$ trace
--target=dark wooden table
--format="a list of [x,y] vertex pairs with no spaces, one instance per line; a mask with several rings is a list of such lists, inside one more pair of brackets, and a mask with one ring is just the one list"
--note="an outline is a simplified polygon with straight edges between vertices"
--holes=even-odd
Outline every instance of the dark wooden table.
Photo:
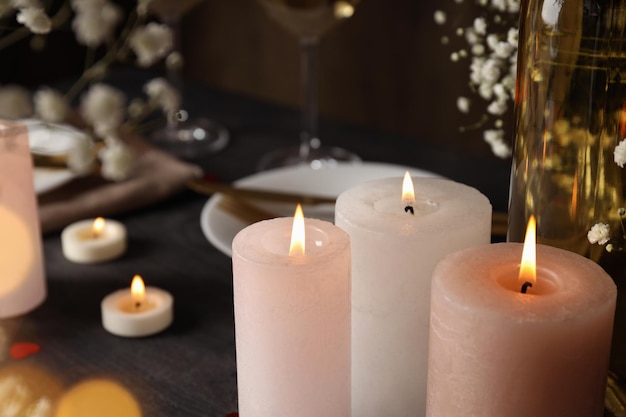
[[[122,384],[139,401],[144,417],[222,417],[237,410],[236,376],[231,274],[231,260],[208,243],[200,228],[200,212],[208,197],[185,191],[160,204],[118,217],[126,226],[129,236],[129,251],[118,260],[98,265],[76,265],[63,258],[59,234],[44,235],[44,251],[49,295],[44,304],[26,316],[0,322],[9,342],[32,342],[41,346],[40,352],[19,362],[5,355],[0,364],[0,369],[20,364],[44,369],[66,388],[91,378],[108,378]],[[192,113],[208,115],[225,124],[231,132],[231,143],[223,152],[200,161],[204,169],[225,181],[231,181],[254,173],[259,156],[269,150],[293,144],[298,138],[298,111],[231,94],[197,86],[188,86],[186,100]],[[477,159],[434,146],[415,138],[405,138],[322,119],[320,130],[324,143],[341,146],[356,151],[364,160],[390,162],[425,169],[477,188],[490,198],[495,210],[506,211],[510,162],[492,158]],[[130,339],[113,336],[102,329],[99,309],[102,298],[111,292],[128,286],[133,275],[138,273],[143,276],[147,284],[169,290],[175,298],[175,321],[165,332],[148,338]],[[121,73],[112,80],[134,95],[145,79],[145,74],[131,71]],[[440,123],[447,123],[443,115]]]

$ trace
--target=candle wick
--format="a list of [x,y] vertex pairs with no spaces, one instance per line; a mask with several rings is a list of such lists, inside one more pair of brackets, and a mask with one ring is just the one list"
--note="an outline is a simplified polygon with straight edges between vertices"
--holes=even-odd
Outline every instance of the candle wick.
[[531,287],[532,287],[532,283],[528,282],[524,282],[521,288],[521,293],[523,294],[527,293],[528,288]]
[[407,205],[404,209],[404,211],[408,213],[409,211],[413,216],[414,214],[414,209],[411,205]]
[[136,303],[135,301],[135,309],[139,309],[141,306],[141,302],[137,301]]

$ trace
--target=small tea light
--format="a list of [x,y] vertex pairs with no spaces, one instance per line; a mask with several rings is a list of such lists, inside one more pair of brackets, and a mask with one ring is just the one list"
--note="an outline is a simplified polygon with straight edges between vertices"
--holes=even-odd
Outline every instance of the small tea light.
[[168,327],[173,321],[173,298],[170,293],[155,287],[145,287],[143,280],[139,275],[135,275],[132,281],[130,289],[120,290],[110,294],[104,298],[101,304],[102,323],[104,328],[109,332],[116,335],[126,337],[140,337],[152,335],[162,331]]
[[125,252],[127,244],[126,229],[124,225],[117,221],[99,217],[94,220],[84,220],[71,224],[64,229],[61,236],[62,248],[64,256],[69,260],[76,263],[95,263],[107,261],[121,256]]

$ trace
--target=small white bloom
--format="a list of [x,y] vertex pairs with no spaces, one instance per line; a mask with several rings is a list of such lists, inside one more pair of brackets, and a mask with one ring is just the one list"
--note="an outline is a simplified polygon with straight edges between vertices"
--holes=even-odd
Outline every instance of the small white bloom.
[[493,7],[497,10],[502,11],[506,11],[507,5],[507,4],[506,0],[492,0],[491,3],[492,7]]
[[472,54],[476,56],[481,56],[485,53],[485,49],[484,45],[478,43],[473,45],[472,44],[471,50]]
[[489,82],[494,83],[499,79],[501,74],[501,70],[499,66],[498,61],[494,59],[488,59],[482,67],[481,72],[482,79]]
[[483,17],[479,17],[475,19],[474,20],[473,25],[473,29],[475,30],[477,34],[484,35],[486,34],[487,25],[486,21]]
[[121,140],[112,140],[109,138],[107,146],[100,150],[99,155],[102,165],[101,174],[103,178],[115,181],[120,181],[126,179],[129,175],[133,166],[134,159],[134,155],[128,146],[126,146]]
[[179,52],[175,51],[168,54],[166,60],[166,68],[171,71],[176,71],[180,70],[183,66],[184,64],[184,60],[182,54]]
[[144,90],[151,102],[157,105],[167,113],[178,111],[181,105],[181,98],[179,92],[174,88],[163,78],[155,78],[144,85]]
[[173,46],[173,37],[170,29],[165,25],[152,22],[143,27],[137,29],[130,35],[129,42],[130,46],[137,56],[139,66],[148,67],[160,59],[166,56],[171,50]]
[[516,28],[510,28],[507,33],[507,42],[509,43],[516,48],[518,47],[519,30]]
[[518,13],[520,9],[520,1],[518,0],[509,0],[508,3],[508,12],[511,13]]
[[615,146],[614,153],[614,160],[616,164],[623,168],[626,163],[626,139],[622,139],[616,147]]
[[32,116],[33,110],[29,92],[23,87],[16,85],[9,85],[0,87],[0,117],[8,119],[18,119]]
[[50,88],[42,88],[36,92],[33,98],[36,115],[44,121],[52,123],[57,123],[61,122],[65,119],[68,109],[68,105],[62,94]]
[[43,8],[37,7],[29,7],[20,10],[16,18],[18,23],[22,24],[35,34],[45,34],[49,33],[52,27],[52,22],[45,12]]
[[505,59],[509,57],[510,55],[516,51],[516,47],[507,42],[499,42],[495,45],[494,52],[495,56]]
[[67,159],[68,168],[73,172],[79,175],[85,174],[91,171],[96,158],[96,149],[92,140],[85,135],[79,140],[76,143],[71,149],[68,154]]
[[121,19],[122,15],[121,9],[117,6],[105,0],[73,0],[72,5],[76,13],[72,25],[78,42],[89,47],[94,48],[98,46],[113,35],[115,28]]
[[491,84],[487,82],[482,82],[482,83],[478,85],[478,89],[477,90],[479,95],[485,100],[491,100],[493,96],[493,84]]
[[508,107],[506,101],[504,100],[498,99],[493,101],[489,104],[487,108],[487,112],[494,115],[503,115],[506,111]]
[[604,245],[609,241],[609,237],[610,229],[609,225],[604,223],[597,223],[590,229],[587,235],[588,241],[592,244],[596,243],[600,245]]
[[436,10],[434,14],[434,20],[436,24],[442,25],[446,23],[446,14],[444,11],[440,10]]
[[456,102],[457,106],[460,112],[464,113],[468,113],[470,109],[470,105],[471,103],[469,99],[465,97],[458,97]]
[[510,147],[504,140],[504,130],[500,129],[496,130],[485,130],[483,134],[484,139],[490,146],[493,154],[498,157],[504,159],[509,157],[512,155],[512,151]]
[[488,47],[492,50],[496,50],[495,49],[499,42],[499,38],[498,35],[494,34],[489,34],[486,38],[486,43]]
[[80,110],[83,117],[88,123],[92,125],[96,134],[101,137],[105,137],[113,133],[122,123],[125,115],[124,110],[126,99],[125,95],[121,91],[106,84],[99,83],[94,85],[82,96]]

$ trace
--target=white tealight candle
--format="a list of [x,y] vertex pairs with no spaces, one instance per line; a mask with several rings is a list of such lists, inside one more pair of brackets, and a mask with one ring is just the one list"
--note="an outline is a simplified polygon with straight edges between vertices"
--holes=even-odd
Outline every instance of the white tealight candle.
[[239,411],[241,416],[269,417],[288,416],[311,417],[348,417],[350,413],[350,258],[349,239],[345,232],[328,222],[312,219],[294,221],[290,218],[279,218],[255,223],[239,232],[233,242],[233,272]]
[[84,220],[71,224],[64,229],[61,236],[62,248],[64,256],[70,261],[78,263],[95,263],[107,261],[120,256],[125,252],[127,244],[126,229],[124,225],[119,222],[112,220],[99,217],[94,220]]
[[143,280],[137,274],[133,279],[130,290],[126,289],[117,291],[104,298],[101,304],[102,323],[104,328],[111,333],[119,336],[130,337],[140,337],[152,335],[166,329],[171,323],[173,319],[173,298],[170,293],[155,287],[144,287]]
[[431,274],[437,262],[450,252],[470,246],[489,243],[491,224],[491,205],[486,197],[471,187],[444,179],[428,178],[411,179],[408,175],[403,178],[391,178],[363,183],[341,194],[336,203],[336,224],[349,233],[352,249],[352,415],[356,417],[419,417],[425,415]]

